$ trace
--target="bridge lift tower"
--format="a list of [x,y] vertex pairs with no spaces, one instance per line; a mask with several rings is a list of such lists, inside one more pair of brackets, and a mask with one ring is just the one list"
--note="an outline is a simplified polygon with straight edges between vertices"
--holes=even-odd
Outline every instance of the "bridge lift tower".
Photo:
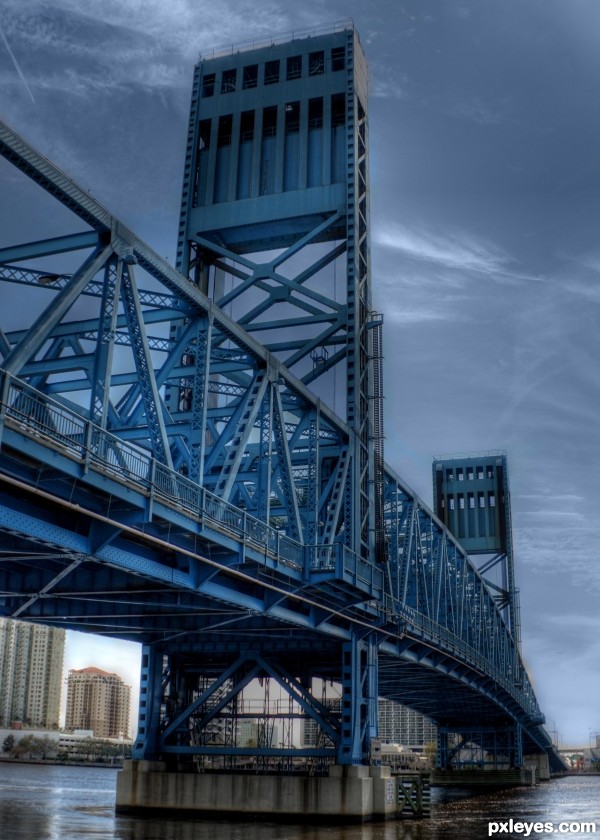
[[[324,33],[261,45],[238,45],[202,58],[195,69],[185,165],[176,267],[287,366],[289,370],[346,421],[352,432],[352,451],[348,453],[352,488],[344,517],[344,543],[365,557],[383,556],[383,448],[381,372],[381,317],[372,313],[369,265],[367,118],[367,67],[357,32],[348,22]],[[242,501],[256,512],[269,517],[270,484],[267,470],[250,498],[241,485],[231,485],[229,499]],[[189,411],[201,400],[190,376],[170,391],[171,411]],[[261,435],[268,449],[270,408],[265,402],[259,409],[262,419]],[[200,457],[192,457],[192,478],[211,484],[211,475],[197,475]],[[218,413],[219,396],[217,383],[211,385],[213,413]],[[319,523],[310,523],[309,542],[318,536]],[[172,330],[175,336],[184,326],[174,322]]]
[[[506,453],[500,451],[460,456],[437,457],[433,463],[434,512],[460,543],[471,558],[492,595],[515,643],[513,678],[518,686],[522,681],[520,653],[520,624],[519,593],[515,579],[508,466]],[[442,726],[439,733],[438,763],[445,767],[448,762],[447,734]],[[496,730],[490,740],[482,733],[476,739],[481,744],[489,740],[489,753],[495,753],[499,737]],[[473,741],[472,733],[462,733],[459,745]],[[506,752],[506,745],[502,743],[499,749]]]
[[[240,375],[237,386],[227,337],[214,331],[209,317],[192,336],[187,321],[174,319],[169,335],[181,349],[180,378],[166,383],[166,402],[174,422],[191,417],[190,461],[180,466],[191,479],[225,500],[306,545],[338,543],[372,564],[385,562],[381,317],[372,311],[369,242],[367,67],[357,31],[349,22],[258,44],[241,44],[203,56],[195,68],[187,140],[176,268],[252,336],[348,425],[349,443],[335,463],[328,457],[316,413],[308,422],[308,451],[304,462],[283,457],[282,441],[289,433],[289,394],[274,367],[251,385]],[[341,681],[346,720],[354,719],[353,707],[362,706],[363,725],[347,725],[339,756],[340,763],[360,762],[377,727],[377,693],[374,687],[362,701],[359,685],[372,685],[375,672],[366,644],[358,640],[335,679]],[[220,353],[229,368],[227,378],[215,374],[202,378],[206,360]],[[324,511],[322,498],[329,484],[337,488]],[[233,429],[225,447],[223,431]]]

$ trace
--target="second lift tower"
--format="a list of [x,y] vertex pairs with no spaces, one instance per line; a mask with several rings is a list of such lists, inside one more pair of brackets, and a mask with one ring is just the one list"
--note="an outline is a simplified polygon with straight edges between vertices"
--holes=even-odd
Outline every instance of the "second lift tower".
[[507,457],[503,451],[477,455],[437,458],[433,462],[434,511],[472,557],[479,556],[478,569],[491,591],[519,648],[520,638],[518,592],[515,581],[510,499]]

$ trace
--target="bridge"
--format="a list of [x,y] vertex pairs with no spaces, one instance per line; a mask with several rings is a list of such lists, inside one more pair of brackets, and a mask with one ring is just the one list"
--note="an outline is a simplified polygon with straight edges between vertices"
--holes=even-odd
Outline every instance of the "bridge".
[[[217,769],[320,777],[329,770],[331,814],[342,814],[344,791],[384,781],[377,752],[377,697],[393,699],[431,716],[438,726],[438,767],[449,768],[464,744],[477,745],[492,767],[521,768],[528,756],[547,756],[552,770],[562,770],[520,654],[511,587],[503,603],[457,538],[383,459],[382,316],[372,310],[368,226],[368,143],[366,67],[357,30],[348,24],[217,53],[198,62],[194,77],[176,269],[10,127],[0,123],[1,155],[71,213],[72,225],[59,237],[27,235],[0,249],[3,310],[0,334],[0,610],[1,615],[140,642],[143,646],[138,734],[120,805],[156,806],[156,787],[141,794],[142,776],[195,777],[181,803],[199,802],[198,769],[213,780]],[[251,717],[243,697],[255,685],[264,691],[259,742],[241,747],[235,738],[238,720]],[[297,748],[291,735],[298,719],[312,720],[319,734],[314,746]],[[275,709],[268,696],[271,684],[287,699]],[[235,811],[234,800],[222,796],[220,810]],[[275,744],[271,736],[275,719],[284,733]],[[369,813],[390,813],[382,803]]]

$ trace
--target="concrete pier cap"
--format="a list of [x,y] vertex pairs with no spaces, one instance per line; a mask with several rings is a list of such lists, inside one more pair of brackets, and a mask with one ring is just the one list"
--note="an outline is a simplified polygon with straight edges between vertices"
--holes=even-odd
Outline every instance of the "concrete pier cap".
[[265,818],[290,822],[329,823],[334,822],[345,823],[396,818],[398,802],[397,781],[387,766],[332,765],[328,776],[301,776],[167,772],[165,762],[128,760],[117,776],[116,812],[151,816],[173,813],[210,817],[226,817],[233,819]]

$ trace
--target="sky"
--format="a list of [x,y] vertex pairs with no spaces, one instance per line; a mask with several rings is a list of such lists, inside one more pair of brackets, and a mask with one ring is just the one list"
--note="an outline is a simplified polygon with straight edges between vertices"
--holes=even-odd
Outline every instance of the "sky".
[[[173,263],[193,67],[199,56],[219,46],[353,18],[369,64],[371,254],[374,304],[384,312],[386,460],[429,505],[433,456],[504,449],[509,459],[516,570],[521,596],[523,651],[548,727],[566,745],[585,745],[600,726],[600,455],[599,448],[600,266],[600,4],[595,0],[337,0],[321,1],[207,0],[4,0],[0,12],[0,117],[73,177]],[[139,649],[70,633],[66,667],[101,666],[136,685]],[[0,240],[3,245],[47,202],[4,163],[0,167],[0,184],[12,203],[0,202]]]

